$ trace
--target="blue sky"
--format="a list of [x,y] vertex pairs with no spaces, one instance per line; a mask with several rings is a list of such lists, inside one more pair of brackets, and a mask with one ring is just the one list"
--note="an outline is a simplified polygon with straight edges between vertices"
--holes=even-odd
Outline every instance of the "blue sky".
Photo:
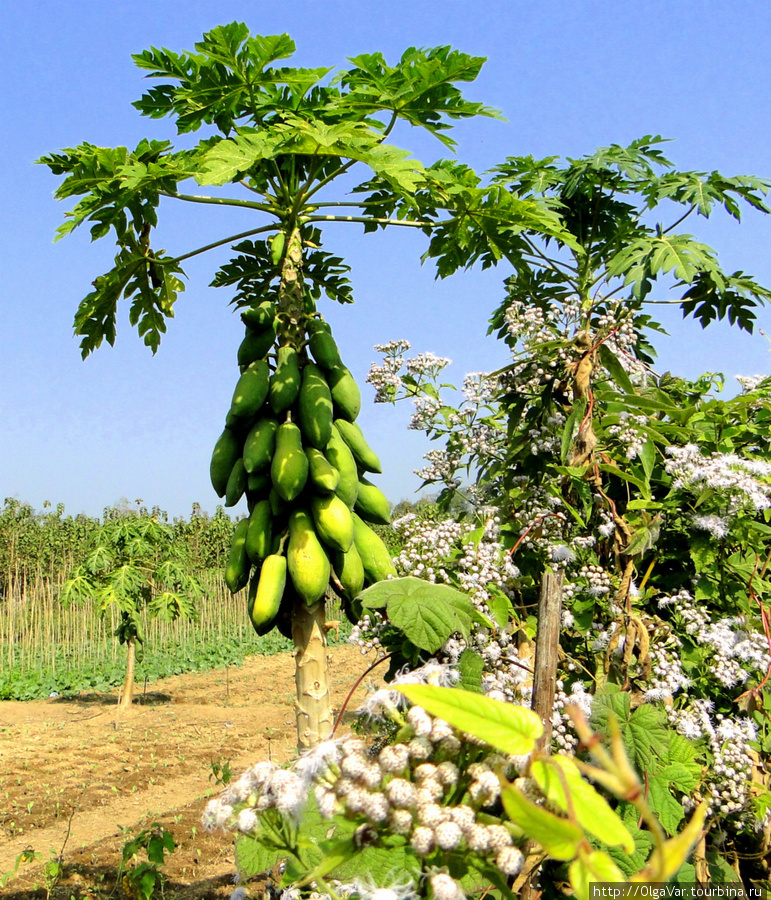
[[[208,462],[237,378],[235,354],[242,330],[225,291],[206,287],[226,252],[198,257],[187,268],[189,281],[159,352],[154,358],[130,329],[122,311],[116,347],[103,347],[83,363],[72,330],[72,314],[95,276],[109,268],[114,250],[108,238],[92,245],[85,230],[54,245],[51,240],[65,208],[51,199],[58,180],[32,161],[42,154],[85,141],[105,145],[134,145],[141,137],[174,138],[171,124],[144,119],[130,105],[147,86],[129,56],[151,45],[189,50],[205,30],[224,22],[243,19],[256,34],[290,33],[299,48],[293,64],[344,66],[347,57],[377,49],[393,60],[408,46],[449,45],[489,59],[477,81],[465,89],[467,96],[502,110],[508,121],[478,120],[455,128],[459,156],[480,171],[514,154],[577,156],[609,143],[626,143],[648,132],[675,139],[665,150],[679,168],[771,176],[771,69],[768,53],[771,7],[763,2],[724,4],[691,0],[643,2],[488,0],[484,3],[391,0],[381,5],[343,0],[286,3],[85,0],[73,5],[32,0],[7,6],[1,38],[2,192],[0,292],[0,495],[41,507],[44,501],[64,502],[68,512],[96,514],[122,497],[159,505],[173,515],[187,515],[194,500],[212,512],[217,500],[208,482]],[[403,336],[413,347],[453,359],[447,378],[460,383],[465,372],[491,369],[506,361],[502,347],[485,335],[488,316],[500,300],[505,270],[467,273],[437,283],[430,265],[419,265],[425,239],[404,231],[364,237],[357,228],[339,227],[326,243],[352,265],[356,305],[326,309],[345,360],[363,385],[377,343]],[[660,341],[660,368],[692,376],[705,369],[736,375],[768,373],[771,343],[722,326],[702,330],[668,309],[671,338]],[[359,421],[385,464],[379,483],[393,502],[414,495],[426,439],[406,429],[409,409],[372,404],[372,389],[364,385],[365,405]],[[724,216],[689,223],[689,230],[716,248],[726,269],[743,269],[771,285],[771,218],[749,212],[741,226]],[[171,210],[161,231],[162,247],[178,254],[225,233],[219,215],[199,207]],[[440,145],[407,130],[398,140],[427,164],[444,153]],[[771,311],[764,310],[760,322],[771,333]]]

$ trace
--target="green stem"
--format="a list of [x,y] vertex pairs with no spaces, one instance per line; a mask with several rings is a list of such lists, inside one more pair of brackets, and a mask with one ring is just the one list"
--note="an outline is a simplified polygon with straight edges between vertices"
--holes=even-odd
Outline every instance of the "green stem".
[[206,245],[175,258],[176,261],[181,261],[208,251],[222,245],[234,242],[253,235],[277,230],[277,226],[273,224],[239,233]]
[[433,226],[435,223],[428,221],[397,220],[385,218],[362,216],[333,216],[312,216],[304,217],[306,221],[315,222],[349,222],[372,223],[382,225],[390,225],[408,227],[424,228],[428,226]]
[[240,200],[229,198],[219,198],[201,195],[190,195],[171,192],[160,191],[161,196],[182,200],[188,202],[225,206],[243,207],[277,215],[275,208],[269,205],[256,203],[252,201]]

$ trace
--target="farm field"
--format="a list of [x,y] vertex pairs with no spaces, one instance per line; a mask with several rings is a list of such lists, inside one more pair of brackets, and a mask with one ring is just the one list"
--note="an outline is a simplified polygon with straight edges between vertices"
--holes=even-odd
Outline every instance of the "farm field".
[[[110,897],[118,900],[131,895],[117,878],[123,844],[156,821],[173,834],[177,849],[166,858],[167,898],[228,898],[232,892],[234,870],[231,833],[203,833],[199,819],[208,797],[217,792],[212,765],[229,763],[234,775],[260,759],[287,760],[295,750],[296,734],[293,709],[294,665],[292,654],[249,657],[242,666],[177,676],[153,683],[136,698],[134,707],[116,720],[117,691],[30,702],[0,701],[0,876],[12,870],[19,854],[29,847],[41,855],[32,863],[21,863],[17,875],[0,888],[0,897],[11,899],[46,897],[44,864],[64,847],[62,876],[50,897]],[[353,646],[330,647],[330,686],[336,710],[368,662]]]

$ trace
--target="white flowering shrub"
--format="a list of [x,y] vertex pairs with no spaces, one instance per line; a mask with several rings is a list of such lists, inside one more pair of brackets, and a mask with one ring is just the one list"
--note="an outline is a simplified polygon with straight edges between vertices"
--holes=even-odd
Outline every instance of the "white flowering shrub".
[[[273,895],[292,900],[306,890],[319,897],[388,900],[461,898],[488,889],[510,898],[531,880],[544,855],[531,853],[533,840],[562,867],[578,898],[587,900],[591,881],[664,881],[679,869],[703,827],[707,804],[701,804],[680,836],[669,842],[653,814],[617,736],[609,751],[597,750],[595,764],[585,770],[597,780],[609,779],[618,798],[648,823],[650,832],[625,819],[583,779],[579,766],[567,756],[543,757],[533,752],[543,725],[532,710],[434,684],[451,678],[451,668],[430,664],[393,681],[365,711],[389,720],[398,730],[393,741],[379,748],[353,735],[325,741],[284,769],[267,762],[254,765],[207,806],[203,825],[209,830],[224,828],[238,832],[237,859],[242,883],[268,870],[274,873]],[[573,713],[583,739],[592,737],[578,709]],[[240,887],[239,897],[248,895],[248,887]]]

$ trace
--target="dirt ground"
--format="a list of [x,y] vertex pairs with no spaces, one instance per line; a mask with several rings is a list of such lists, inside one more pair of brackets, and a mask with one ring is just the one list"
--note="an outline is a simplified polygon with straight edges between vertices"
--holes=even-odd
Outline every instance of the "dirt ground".
[[[156,821],[173,834],[177,847],[162,868],[168,879],[165,895],[180,900],[229,897],[234,888],[232,837],[224,833],[207,834],[201,831],[200,818],[208,798],[219,792],[213,769],[228,763],[235,776],[259,759],[287,760],[293,754],[296,741],[294,714],[294,666],[291,654],[249,658],[241,667],[172,677],[141,689],[132,709],[116,717],[117,692],[31,702],[0,702],[0,897],[15,900],[38,898],[121,898],[132,896],[130,886],[121,884],[118,871],[123,844]],[[364,658],[357,649],[345,645],[330,648],[331,689],[335,710],[339,709],[357,678],[375,658]],[[61,877],[46,891],[45,863],[61,856]],[[33,862],[20,862],[15,876],[2,883],[25,849],[37,853]]]

